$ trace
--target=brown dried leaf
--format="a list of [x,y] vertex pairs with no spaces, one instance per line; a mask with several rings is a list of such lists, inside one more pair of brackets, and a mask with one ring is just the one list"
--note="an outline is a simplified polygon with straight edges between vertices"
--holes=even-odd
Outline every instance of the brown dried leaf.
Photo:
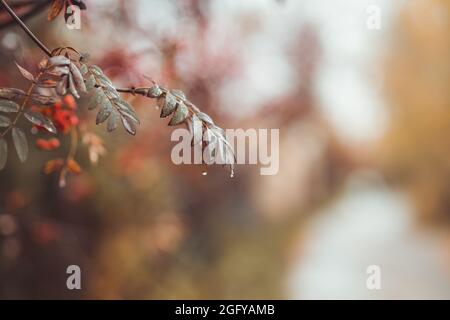
[[22,75],[28,80],[34,82],[35,80],[34,76],[28,71],[26,69],[22,67],[16,62],[17,63],[15,63]]

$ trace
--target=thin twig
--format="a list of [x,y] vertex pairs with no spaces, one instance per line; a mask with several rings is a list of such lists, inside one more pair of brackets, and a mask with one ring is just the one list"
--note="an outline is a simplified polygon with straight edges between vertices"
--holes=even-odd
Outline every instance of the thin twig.
[[[21,20],[25,22],[27,20],[33,17],[38,14],[45,9],[46,9],[51,2],[51,0],[44,0],[38,1],[36,4],[36,0],[27,0],[20,3],[15,4],[11,4],[12,9],[17,9],[28,6],[32,6],[26,13],[19,15],[18,15]],[[1,30],[10,26],[16,23],[17,22],[13,19],[11,20],[3,22],[5,23],[0,24],[0,30]]]
[[13,10],[5,1],[6,0],[0,0],[0,4],[4,7],[9,14],[21,27],[25,32],[36,44],[46,55],[50,57],[51,55],[51,51],[41,42],[25,24],[16,14]]

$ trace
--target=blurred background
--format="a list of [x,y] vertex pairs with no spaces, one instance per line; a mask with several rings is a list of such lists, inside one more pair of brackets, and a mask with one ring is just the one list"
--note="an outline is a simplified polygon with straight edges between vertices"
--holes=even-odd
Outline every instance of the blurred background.
[[[43,163],[66,149],[46,153],[32,146],[30,160],[21,166],[13,152],[0,176],[0,298],[57,299],[388,299],[450,299],[450,2],[445,0],[339,0],[335,1],[259,0],[243,1],[87,0],[80,31],[66,28],[63,17],[47,23],[45,6],[34,10],[25,21],[49,47],[71,46],[90,54],[91,62],[99,65],[119,86],[148,85],[145,75],[183,92],[224,128],[280,128],[280,170],[276,176],[260,176],[258,166],[238,165],[234,179],[221,167],[208,167],[206,177],[202,166],[173,165],[170,158],[172,129],[160,118],[153,100],[129,96],[129,101],[137,108],[142,124],[135,138],[120,131],[110,134],[94,124],[95,113],[88,113],[82,102],[78,106],[79,115],[102,140],[107,153],[91,166],[85,145],[78,148],[77,159],[85,169],[81,175],[69,177],[67,188],[59,189],[56,176],[42,174]],[[33,70],[43,55],[2,12],[0,16],[0,86],[25,88],[26,83],[20,78],[14,60]],[[82,267],[82,291],[66,289],[66,267],[74,263]],[[381,290],[367,290],[367,266],[378,265],[381,269]],[[380,9],[380,29],[369,29],[370,5]],[[25,15],[30,9],[18,5],[17,10]]]

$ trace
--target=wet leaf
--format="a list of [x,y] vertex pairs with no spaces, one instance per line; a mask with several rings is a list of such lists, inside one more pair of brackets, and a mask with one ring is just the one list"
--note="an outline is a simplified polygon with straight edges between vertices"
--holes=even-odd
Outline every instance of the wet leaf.
[[35,125],[45,128],[48,131],[52,133],[57,133],[57,130],[51,120],[41,114],[42,113],[28,111],[24,113],[25,118]]
[[169,123],[169,126],[174,126],[180,124],[185,121],[189,113],[189,111],[187,107],[182,103],[180,103],[177,108],[172,118]]
[[45,77],[49,78],[54,77],[54,78],[58,78],[64,75],[68,75],[70,71],[68,66],[58,66],[60,67],[55,67],[49,70],[45,73]]
[[151,98],[156,98],[160,97],[163,93],[163,92],[159,86],[157,85],[156,85],[152,87],[148,90],[147,96]]
[[89,70],[86,64],[81,64],[80,69],[80,73],[81,71],[82,75],[86,75],[89,71]]
[[76,87],[75,84],[72,74],[69,74],[68,79],[69,89],[70,93],[76,98],[79,99],[80,97],[80,96]]
[[19,89],[13,88],[0,88],[0,98],[4,99],[13,100],[21,98],[25,96],[26,94],[25,92]]
[[120,117],[117,111],[113,111],[109,117],[108,119],[107,126],[107,131],[110,132],[111,132],[117,129],[118,125],[119,117]]
[[118,109],[120,113],[128,116],[133,119],[133,121],[137,123],[138,124],[140,124],[140,122],[134,109],[128,102],[120,98],[118,99],[114,99],[113,101]]
[[28,156],[28,145],[26,136],[22,129],[16,127],[12,129],[12,136],[14,145],[18,155],[19,159],[22,163],[26,161]]
[[100,110],[97,115],[96,122],[97,125],[102,123],[106,121],[111,114],[113,110],[111,102],[107,99],[101,104],[100,109]]
[[163,118],[167,117],[175,111],[177,107],[177,101],[175,97],[175,96],[170,93],[167,93],[165,97],[163,106],[161,106],[161,112],[160,117]]
[[2,138],[0,138],[0,170],[1,170],[5,167],[7,160],[8,148],[6,140]]
[[31,100],[34,102],[38,104],[45,105],[52,105],[60,101],[60,99],[56,97],[40,95],[41,94],[34,94],[31,96]]
[[57,94],[61,96],[65,96],[67,92],[68,80],[68,75],[66,75],[58,82],[56,86],[56,90]]
[[14,113],[19,111],[20,107],[16,102],[8,100],[4,100],[0,99],[0,112],[10,113]]
[[70,59],[64,56],[60,55],[56,56],[54,56],[50,58],[49,58],[48,62],[47,67],[64,66],[69,66],[71,62]]
[[127,132],[132,135],[136,135],[136,127],[132,119],[128,117],[125,115],[124,115],[121,117],[122,123]]
[[193,115],[191,120],[192,124],[192,137],[193,137],[192,141],[192,145],[195,145],[201,142],[202,141],[203,133],[203,125],[201,120],[195,115]]
[[4,116],[0,115],[0,127],[9,127],[11,124],[11,120],[8,118]]
[[95,88],[96,82],[95,78],[91,73],[86,80],[85,84],[87,92],[88,91],[90,91]]
[[207,123],[213,125],[214,123],[214,121],[206,114],[202,112],[200,112],[197,114],[198,118]]
[[95,65],[91,65],[90,67],[89,65],[89,70],[96,75],[99,76],[103,75],[103,72],[101,68]]
[[175,89],[170,91],[174,96],[184,101],[185,99],[186,101],[186,96],[184,92],[178,89]]
[[76,87],[78,91],[82,93],[85,92],[86,92],[86,88],[82,74],[78,68],[74,63],[70,63],[70,71],[73,77],[73,80]]
[[100,105],[104,103],[103,102],[107,100],[107,98],[101,88],[98,88],[94,90],[90,96],[88,102],[88,109],[91,110],[95,109],[96,108]]

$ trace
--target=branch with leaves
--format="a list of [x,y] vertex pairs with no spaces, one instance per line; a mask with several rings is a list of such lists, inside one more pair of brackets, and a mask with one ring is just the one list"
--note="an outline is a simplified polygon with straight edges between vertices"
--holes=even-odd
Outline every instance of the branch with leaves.
[[[67,172],[79,174],[82,170],[75,159],[79,136],[79,122],[76,113],[76,99],[86,98],[88,110],[97,110],[96,125],[106,123],[107,132],[115,131],[121,123],[128,134],[135,135],[140,122],[135,110],[120,94],[138,95],[155,100],[161,111],[160,118],[170,117],[169,126],[185,124],[191,133],[192,146],[201,145],[207,158],[206,165],[215,162],[229,165],[233,176],[235,159],[232,146],[227,142],[224,130],[216,125],[212,119],[186,98],[185,94],[180,90],[171,90],[149,79],[153,84],[147,87],[117,88],[99,67],[88,62],[87,54],[82,54],[72,47],[62,47],[50,50],[35,36],[4,0],[0,0],[1,4],[16,22],[43,52],[46,56],[38,65],[38,74],[34,75],[23,67],[17,64],[19,71],[31,83],[27,92],[16,88],[0,88],[0,113],[13,115],[12,119],[4,115],[0,115],[0,127],[4,129],[0,133],[0,169],[4,168],[7,160],[8,146],[5,138],[10,133],[20,161],[25,162],[28,155],[28,144],[25,131],[17,125],[22,115],[31,123],[35,131],[43,130],[52,134],[70,134],[71,147],[68,156],[64,159],[60,158],[48,161],[44,167],[44,173],[60,172],[60,186],[65,186]],[[68,5],[78,5],[82,9],[86,9],[84,1],[53,0],[48,17],[50,21],[59,15]],[[52,138],[48,140],[38,139],[37,146],[45,150],[52,150],[59,147],[59,139]],[[104,153],[104,149],[96,136],[90,132],[84,132],[83,140],[88,142],[96,141],[96,146],[90,145],[90,150],[98,150]],[[97,160],[100,154],[90,157]]]

